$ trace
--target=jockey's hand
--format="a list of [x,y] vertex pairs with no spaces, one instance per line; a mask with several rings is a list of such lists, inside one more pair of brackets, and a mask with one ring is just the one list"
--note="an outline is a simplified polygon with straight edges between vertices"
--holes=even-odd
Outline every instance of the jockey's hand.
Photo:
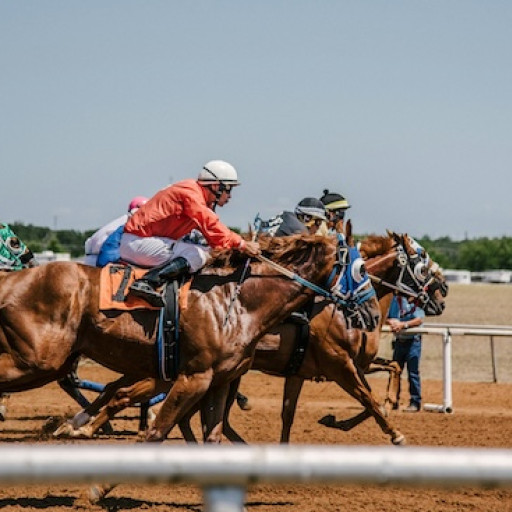
[[246,241],[244,245],[241,249],[241,252],[248,255],[248,256],[253,257],[261,254],[261,251],[260,246],[258,242],[248,241]]

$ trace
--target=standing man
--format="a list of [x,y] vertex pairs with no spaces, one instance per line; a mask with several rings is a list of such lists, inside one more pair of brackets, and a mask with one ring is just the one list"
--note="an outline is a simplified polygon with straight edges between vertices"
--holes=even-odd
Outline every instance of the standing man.
[[[394,334],[393,347],[393,359],[399,364],[402,371],[407,365],[410,398],[409,405],[402,410],[405,412],[419,412],[421,409],[421,404],[422,398],[421,394],[420,365],[422,338],[421,334],[407,334],[407,329],[421,326],[423,322],[425,315],[424,311],[413,303],[413,299],[408,299],[401,296],[395,296],[392,301],[388,315],[387,323],[391,328]],[[398,397],[400,393],[399,388]]]

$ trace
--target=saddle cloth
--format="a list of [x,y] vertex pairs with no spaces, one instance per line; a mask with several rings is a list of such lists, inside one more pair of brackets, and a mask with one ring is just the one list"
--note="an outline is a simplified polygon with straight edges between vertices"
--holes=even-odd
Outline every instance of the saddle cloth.
[[[113,310],[128,311],[138,309],[146,309],[157,310],[161,308],[151,305],[141,298],[129,294],[129,286],[137,279],[141,278],[148,270],[127,265],[117,264],[109,264],[102,268],[100,278],[100,291],[99,310]],[[183,286],[179,295],[180,308],[183,312],[187,307],[188,292],[192,281],[188,280]]]
[[102,268],[100,278],[100,291],[99,310],[115,310],[128,311],[138,309],[147,309],[158,310],[159,308],[151,305],[141,298],[129,294],[129,287],[135,280],[140,278],[148,271],[147,269],[135,268],[128,265],[114,264],[109,264]]

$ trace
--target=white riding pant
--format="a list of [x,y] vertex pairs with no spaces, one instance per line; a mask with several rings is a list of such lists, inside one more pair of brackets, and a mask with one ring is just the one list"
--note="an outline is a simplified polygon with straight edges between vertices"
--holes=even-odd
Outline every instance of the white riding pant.
[[178,241],[163,237],[139,237],[135,235],[124,232],[121,239],[120,250],[121,259],[130,263],[143,267],[152,267],[159,266],[179,257],[185,258],[189,262],[191,272],[196,272],[205,265],[209,257],[210,248],[200,245]]

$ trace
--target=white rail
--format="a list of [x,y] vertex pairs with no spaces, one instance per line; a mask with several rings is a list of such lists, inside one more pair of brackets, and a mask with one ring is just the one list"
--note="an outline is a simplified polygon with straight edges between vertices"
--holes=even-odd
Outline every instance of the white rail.
[[203,488],[207,512],[242,512],[247,485],[255,483],[361,483],[446,486],[467,484],[485,487],[512,486],[512,450],[481,449],[362,446],[343,447],[335,446],[298,446],[268,445],[234,446],[204,445],[200,446],[138,445],[25,445],[1,446],[0,451],[0,482],[8,484],[75,483],[130,483],[171,483],[184,482],[196,484]]
[[[452,336],[457,335],[486,336],[490,337],[493,378],[494,382],[497,382],[496,359],[494,341],[494,337],[512,337],[512,326],[501,325],[448,324],[436,323],[425,323],[420,327],[407,329],[407,333],[430,334],[442,336],[443,346],[443,404],[426,404],[422,407],[428,411],[434,412],[453,413],[452,388],[452,353],[451,348]],[[391,332],[389,326],[384,326],[382,330],[385,332]]]

